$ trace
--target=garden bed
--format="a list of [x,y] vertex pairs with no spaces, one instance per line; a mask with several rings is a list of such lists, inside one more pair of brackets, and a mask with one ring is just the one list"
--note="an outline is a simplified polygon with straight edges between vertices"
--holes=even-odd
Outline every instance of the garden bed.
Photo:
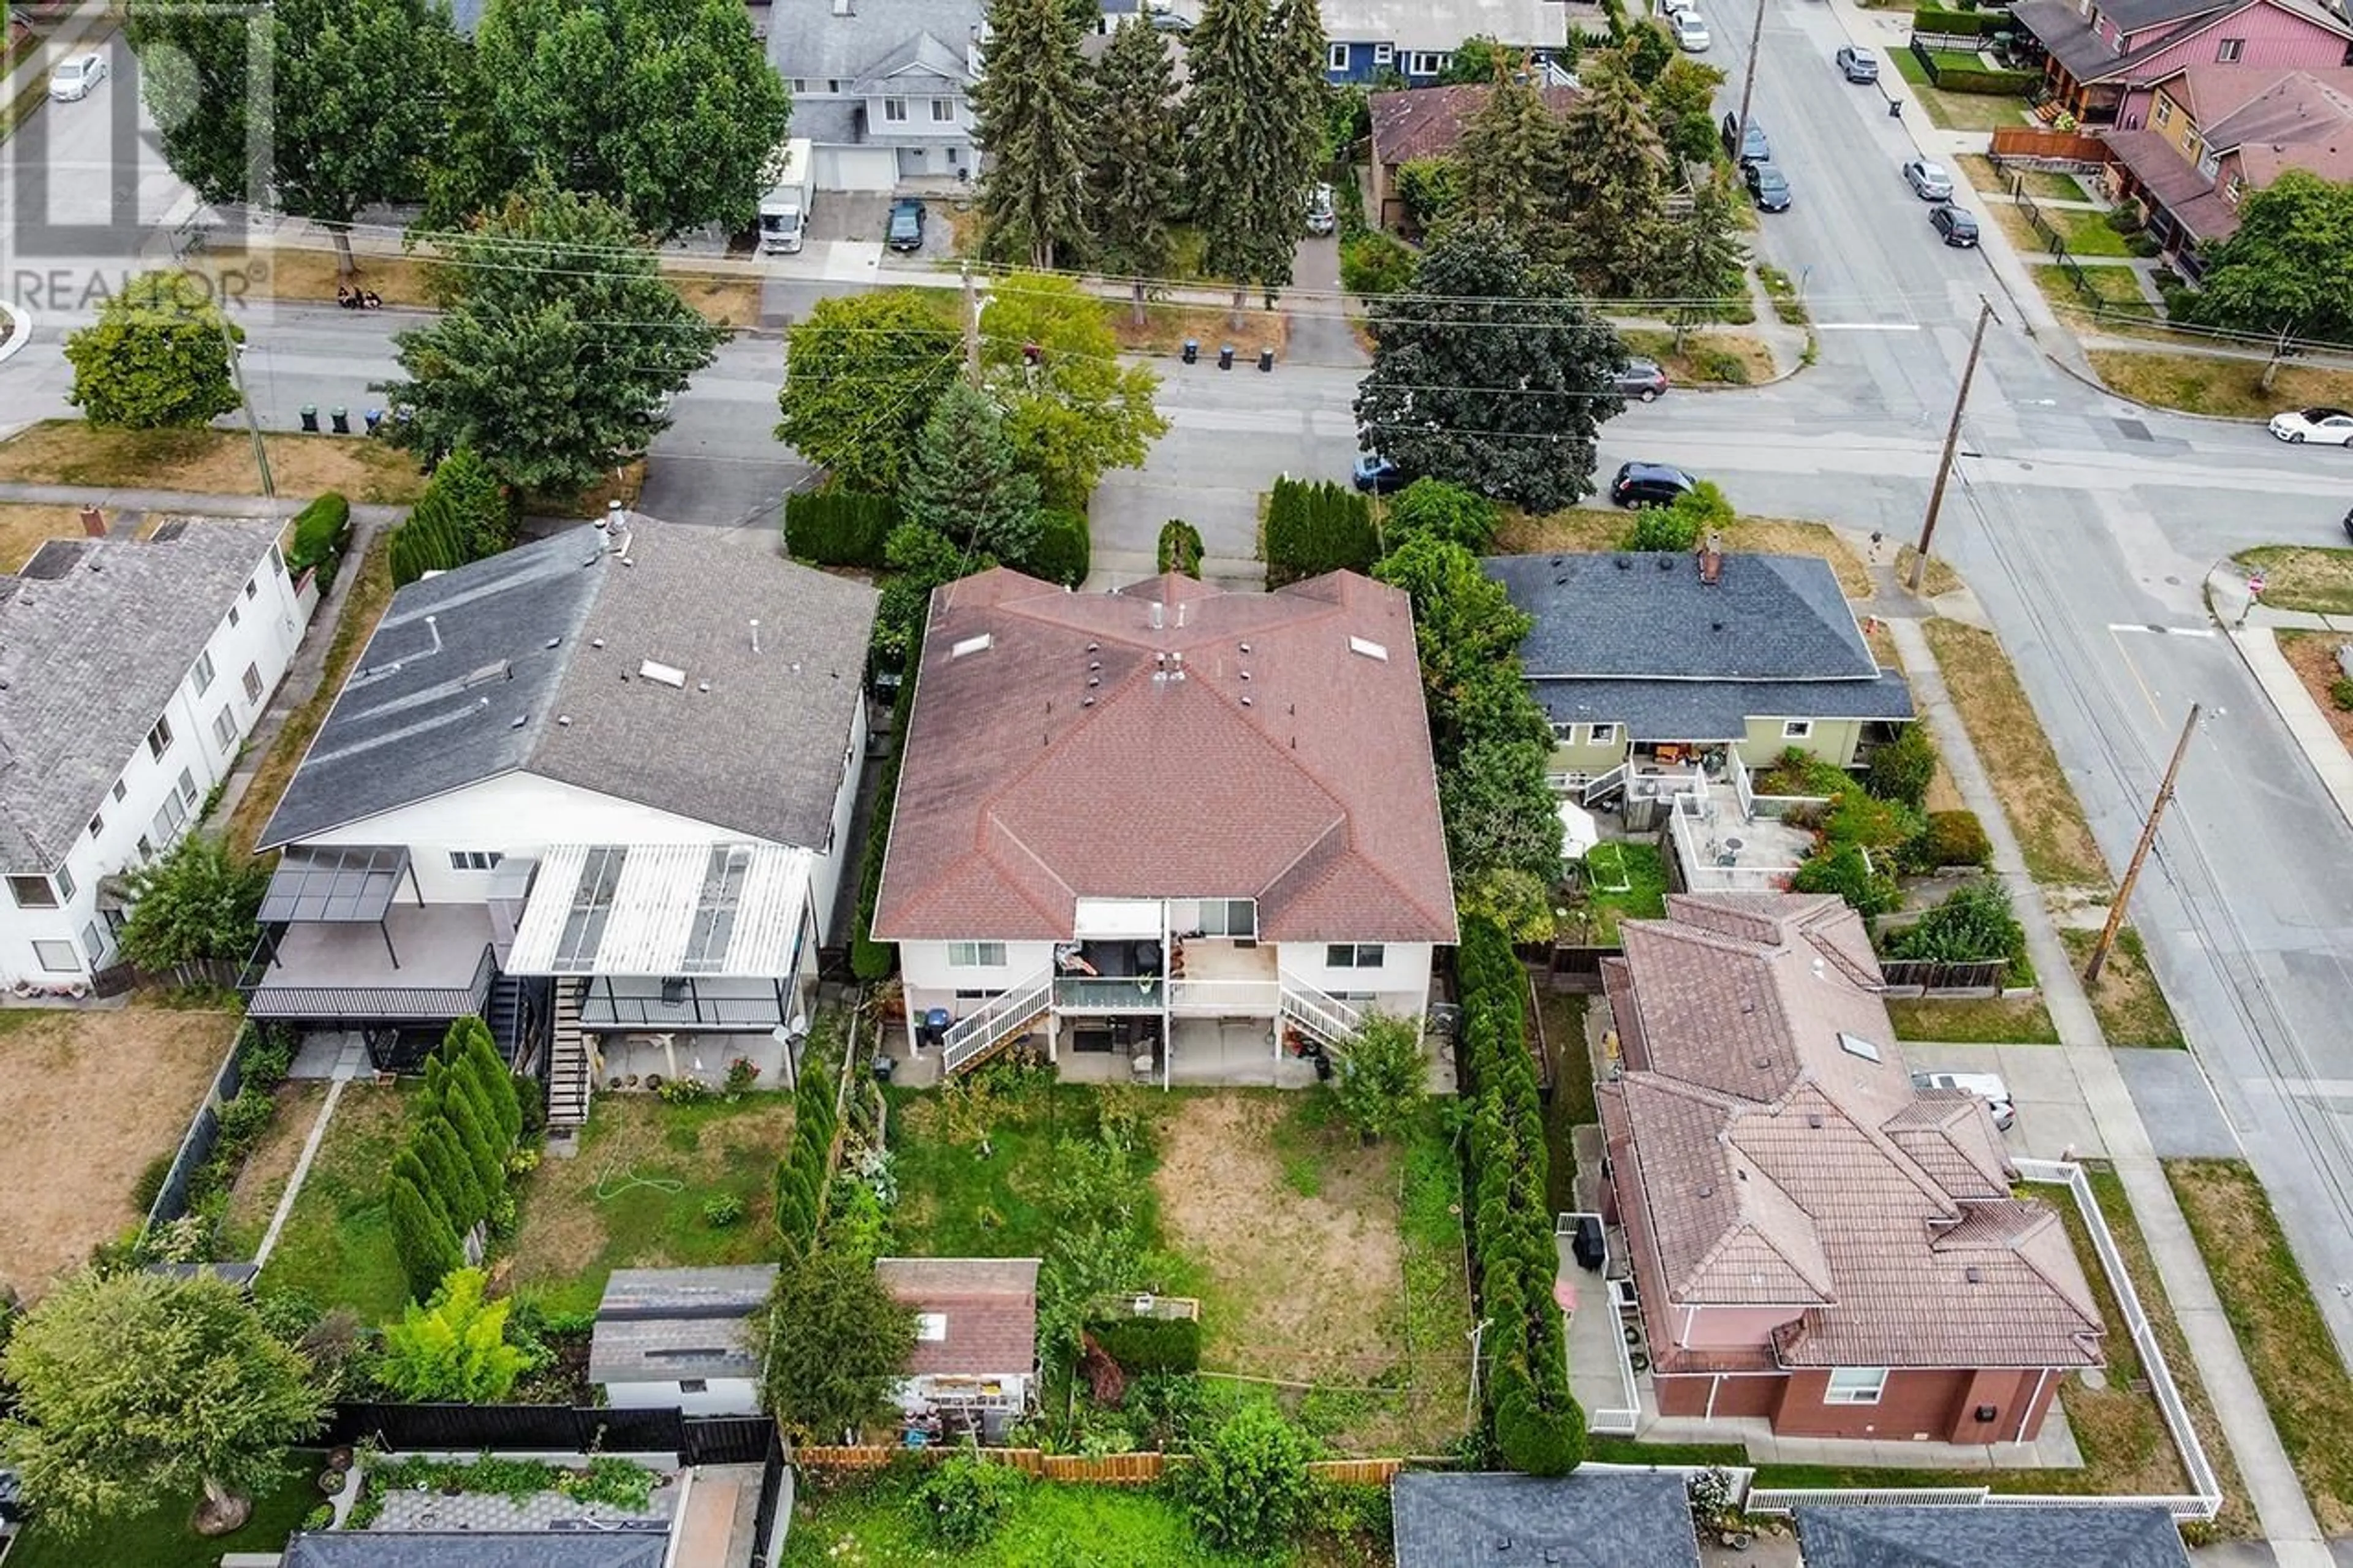
[[1558,940],[1588,945],[1609,946],[1620,941],[1619,923],[1629,919],[1657,919],[1664,917],[1668,879],[1664,849],[1656,843],[1607,839],[1588,851],[1584,860],[1585,873],[1581,904],[1572,903],[1569,914],[1559,921]]

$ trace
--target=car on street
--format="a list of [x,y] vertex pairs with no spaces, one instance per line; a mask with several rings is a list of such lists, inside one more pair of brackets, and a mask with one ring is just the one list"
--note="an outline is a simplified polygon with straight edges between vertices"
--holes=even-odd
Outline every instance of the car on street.
[[1757,208],[1765,212],[1785,212],[1791,204],[1790,187],[1786,178],[1775,164],[1768,162],[1752,162],[1743,165],[1744,179]]
[[1705,23],[1695,10],[1685,10],[1674,16],[1672,25],[1677,44],[1686,53],[1699,53],[1707,50],[1712,41]]
[[69,101],[85,99],[108,74],[108,65],[103,54],[92,51],[71,57],[60,62],[51,72],[47,96],[53,100]]
[[1696,489],[1698,481],[1687,472],[1668,465],[1635,460],[1622,465],[1613,479],[1609,491],[1612,501],[1621,507],[1632,509],[1666,506]]
[[1975,247],[1979,242],[1978,224],[1970,213],[1945,202],[1930,208],[1929,220],[1947,246],[1956,247]]
[[1957,1072],[1915,1071],[1911,1076],[1915,1089],[1957,1089],[1976,1095],[1986,1102],[1998,1130],[2008,1131],[2015,1122],[2015,1107],[2004,1080],[1996,1074]]
[[1902,165],[1903,177],[1916,195],[1926,201],[1938,202],[1949,200],[1954,192],[1952,176],[1941,164],[1926,159],[1915,157]]
[[2353,445],[2353,413],[2332,407],[2312,407],[2280,413],[2270,420],[2268,429],[2275,438],[2295,444]]
[[1613,379],[1613,389],[1620,395],[1646,403],[1653,401],[1668,390],[1671,382],[1663,370],[1655,361],[1639,357],[1630,359]]
[[1737,114],[1729,112],[1725,115],[1720,126],[1720,141],[1728,154],[1736,153],[1737,162],[1744,163],[1771,161],[1772,153],[1770,144],[1760,121],[1753,117],[1749,120],[1744,134]]
[[1855,84],[1870,84],[1878,81],[1879,65],[1877,58],[1869,49],[1842,45],[1834,54],[1834,62],[1848,82]]
[[1336,228],[1336,207],[1334,189],[1329,184],[1318,184],[1311,192],[1307,210],[1306,225],[1309,235],[1321,237],[1333,235]]
[[1377,495],[1386,495],[1403,489],[1412,482],[1414,477],[1394,461],[1377,453],[1369,453],[1356,459],[1352,473],[1352,483],[1358,491]]
[[923,245],[926,216],[923,205],[919,199],[909,197],[896,200],[890,210],[886,239],[889,248],[894,251],[912,253],[922,250]]

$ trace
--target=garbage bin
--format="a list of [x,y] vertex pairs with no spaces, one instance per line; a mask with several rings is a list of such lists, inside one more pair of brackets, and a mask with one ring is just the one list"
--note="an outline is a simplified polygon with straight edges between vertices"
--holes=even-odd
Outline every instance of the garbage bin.
[[301,430],[306,433],[318,433],[320,428],[318,409],[316,405],[305,404],[301,406],[299,412]]
[[1199,350],[1198,340],[1188,337],[1183,341],[1181,351],[1182,362],[1187,364],[1198,363]]
[[1891,97],[1889,100],[1889,113],[1891,118],[1902,118],[1904,104],[1901,99]]
[[385,416],[385,410],[372,407],[364,411],[363,418],[365,433],[371,437],[377,435],[379,427]]
[[350,435],[349,415],[347,407],[337,405],[329,410],[332,432],[339,435]]
[[892,1082],[896,1064],[893,1058],[878,1055],[871,1063],[871,1070],[877,1084],[887,1086]]
[[1269,346],[1260,350],[1258,367],[1261,373],[1271,373],[1274,366],[1274,350]]
[[1222,371],[1229,371],[1233,367],[1235,353],[1234,347],[1229,344],[1220,346],[1219,357],[1219,368]]

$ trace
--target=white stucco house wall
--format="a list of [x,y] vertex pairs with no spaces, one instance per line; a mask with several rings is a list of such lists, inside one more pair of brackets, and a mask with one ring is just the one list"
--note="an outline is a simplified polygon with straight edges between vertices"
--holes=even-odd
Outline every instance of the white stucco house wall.
[[758,1415],[762,1359],[752,1333],[752,1318],[766,1301],[778,1269],[775,1264],[729,1267],[617,1269],[611,1274],[599,1306],[592,1336],[587,1378],[615,1408],[678,1408],[690,1416]]

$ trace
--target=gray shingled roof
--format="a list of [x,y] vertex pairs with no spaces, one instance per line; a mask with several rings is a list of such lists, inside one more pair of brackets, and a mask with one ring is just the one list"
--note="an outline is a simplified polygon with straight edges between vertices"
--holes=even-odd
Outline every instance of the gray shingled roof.
[[[818,83],[830,79],[849,83],[871,76],[882,62],[895,58],[919,36],[927,34],[960,57],[983,20],[986,5],[979,0],[851,0],[851,16],[837,16],[827,0],[803,0],[772,7],[767,42],[768,59],[782,77]],[[797,108],[793,130],[796,135],[812,135]]]
[[[631,519],[627,552],[609,552],[600,531],[576,528],[399,590],[261,837],[269,848],[519,769],[728,829],[815,849],[826,845],[857,705],[876,597],[870,586],[802,567],[722,531]],[[683,689],[643,677],[648,662],[684,672]]]
[[57,542],[43,547],[28,574],[0,577],[0,861],[9,872],[47,873],[60,864],[197,659],[279,535],[280,525],[269,521],[189,519],[167,539]]
[[1758,680],[1873,679],[1878,669],[1827,560],[1817,556],[1725,554],[1718,582],[1706,584],[1692,554],[1567,552],[1561,554],[1490,557],[1482,567],[1535,623],[1521,647],[1523,668],[1532,679],[1549,676]]
[[666,1530],[649,1530],[512,1532],[443,1532],[380,1531],[297,1533],[289,1542],[281,1568],[663,1568],[670,1537]]
[[2177,1525],[2161,1508],[2067,1504],[2046,1507],[1805,1507],[1795,1511],[1806,1568],[2188,1568],[2190,1560]]
[[1555,679],[1532,681],[1531,692],[1555,724],[1608,722],[1622,724],[1631,741],[1729,742],[1744,739],[1749,717],[1909,721],[1916,711],[1905,677],[1891,668],[1867,679],[1842,681],[1714,682],[1625,679]]
[[1697,1568],[1700,1561],[1683,1483],[1675,1474],[1584,1470],[1556,1479],[1512,1474],[1451,1474],[1409,1471],[1398,1474],[1392,1491],[1396,1568]]
[[670,1381],[696,1377],[753,1377],[761,1364],[747,1333],[748,1319],[765,1303],[778,1269],[775,1264],[730,1267],[618,1269],[611,1275],[599,1306],[591,1343],[588,1376],[593,1383]]

